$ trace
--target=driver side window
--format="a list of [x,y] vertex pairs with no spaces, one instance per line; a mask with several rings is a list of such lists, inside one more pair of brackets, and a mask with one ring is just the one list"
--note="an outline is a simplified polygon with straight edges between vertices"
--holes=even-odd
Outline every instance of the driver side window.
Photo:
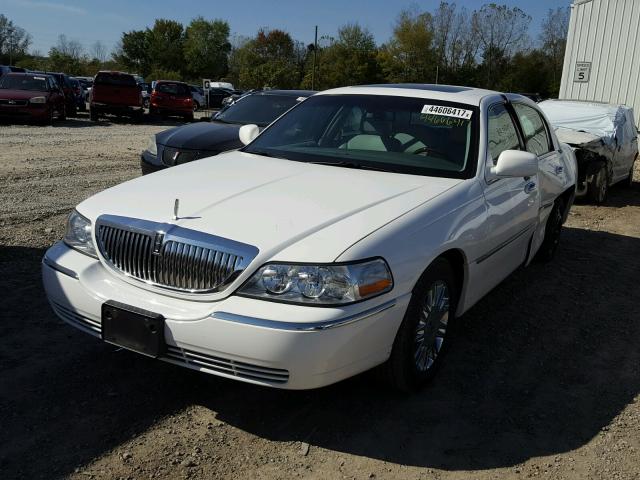
[[504,104],[500,103],[491,106],[488,111],[488,150],[494,165],[496,164],[499,156],[504,150],[520,150],[520,142],[516,128],[510,115]]

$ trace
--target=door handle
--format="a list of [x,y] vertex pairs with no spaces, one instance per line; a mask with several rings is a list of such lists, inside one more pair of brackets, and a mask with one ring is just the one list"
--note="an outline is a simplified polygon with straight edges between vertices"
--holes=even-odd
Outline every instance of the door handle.
[[524,187],[524,192],[528,194],[529,194],[535,191],[537,187],[536,183],[532,181],[528,182],[527,182]]

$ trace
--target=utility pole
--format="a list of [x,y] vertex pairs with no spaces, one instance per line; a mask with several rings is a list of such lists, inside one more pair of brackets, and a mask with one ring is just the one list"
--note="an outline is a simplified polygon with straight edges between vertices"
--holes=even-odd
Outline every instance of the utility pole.
[[314,41],[313,58],[312,82],[312,90],[315,90],[316,64],[317,60],[318,38],[318,27],[316,24],[315,29],[315,37]]

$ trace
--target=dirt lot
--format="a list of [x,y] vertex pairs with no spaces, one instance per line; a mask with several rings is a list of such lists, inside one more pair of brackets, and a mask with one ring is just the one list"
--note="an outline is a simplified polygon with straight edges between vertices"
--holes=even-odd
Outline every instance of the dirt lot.
[[259,388],[211,377],[121,351],[76,331],[58,320],[47,305],[40,282],[40,261],[46,248],[61,237],[66,214],[81,200],[107,187],[139,175],[139,151],[147,144],[149,135],[167,126],[101,122],[98,126],[80,118],[55,127],[0,126],[0,465],[0,478],[147,479],[199,478],[434,479],[546,478],[561,479],[640,479],[640,184],[636,181],[633,189],[615,188],[606,207],[575,205],[565,231],[557,261],[548,266],[536,265],[516,273],[461,319],[455,343],[435,381],[420,394],[406,397],[384,390],[368,374],[316,392],[289,392]]

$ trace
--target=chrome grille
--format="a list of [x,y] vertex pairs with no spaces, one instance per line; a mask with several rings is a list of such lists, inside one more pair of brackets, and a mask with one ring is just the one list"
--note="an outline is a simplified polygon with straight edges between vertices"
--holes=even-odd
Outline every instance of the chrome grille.
[[[97,221],[96,238],[98,247],[103,257],[113,268],[126,275],[149,284],[191,293],[205,293],[219,291],[241,272],[257,253],[257,248],[189,230],[174,225],[152,224],[155,228],[140,229],[138,224],[142,223],[149,227],[150,222],[132,219],[134,225],[115,225],[110,222],[105,222],[102,217]],[[244,255],[241,248],[232,247],[239,245],[245,247]],[[224,248],[223,243],[227,243],[231,248]],[[199,237],[192,241],[189,236]]]

